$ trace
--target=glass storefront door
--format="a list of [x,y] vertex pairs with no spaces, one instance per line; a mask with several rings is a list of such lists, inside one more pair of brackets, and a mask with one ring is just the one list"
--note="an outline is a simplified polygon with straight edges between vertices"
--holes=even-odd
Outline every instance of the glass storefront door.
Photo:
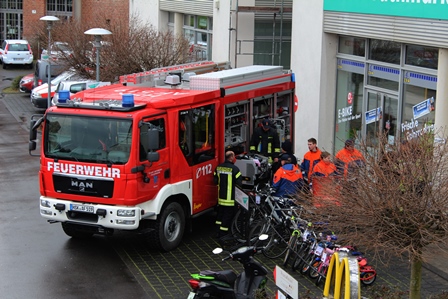
[[378,137],[384,134],[384,137],[387,138],[387,143],[394,144],[396,140],[398,120],[398,100],[397,96],[372,90],[367,90],[367,99],[365,117],[365,137],[368,145],[374,147],[378,142]]

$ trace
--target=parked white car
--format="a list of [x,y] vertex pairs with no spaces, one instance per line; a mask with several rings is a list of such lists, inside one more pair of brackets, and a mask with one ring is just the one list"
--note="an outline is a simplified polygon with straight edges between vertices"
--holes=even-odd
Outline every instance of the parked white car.
[[[31,103],[37,108],[47,108],[48,96],[48,83],[43,84],[38,86],[33,89],[31,93]],[[53,98],[58,85],[61,81],[74,79],[75,80],[81,80],[81,76],[80,78],[74,71],[67,71],[62,73],[58,76],[51,80],[50,93],[51,91],[50,97]]]
[[24,65],[31,69],[33,66],[33,53],[30,45],[27,40],[4,40],[1,46],[1,51],[0,49],[1,57],[1,61],[3,64],[3,69],[6,69],[9,65],[18,64]]

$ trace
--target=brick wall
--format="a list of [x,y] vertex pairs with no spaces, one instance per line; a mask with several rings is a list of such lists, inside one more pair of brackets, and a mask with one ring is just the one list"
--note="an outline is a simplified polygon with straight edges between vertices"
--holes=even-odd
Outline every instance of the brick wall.
[[41,27],[46,26],[43,21],[40,21],[40,18],[46,15],[46,4],[45,0],[36,0],[34,1],[23,1],[23,39],[30,39],[34,36],[34,32],[36,27]]
[[98,27],[106,27],[107,23],[112,23],[120,21],[126,20],[126,24],[129,20],[129,0],[82,0],[82,11],[81,16],[82,22],[87,23],[96,22]]
[[[122,23],[128,23],[129,19],[129,0],[82,0],[81,7],[81,22],[88,24],[95,24],[96,27],[106,27],[108,22],[112,24],[118,21]],[[32,1],[23,1],[23,39],[30,39],[34,36],[35,28],[46,26],[40,19],[42,17],[46,15],[46,0],[36,0]],[[73,9],[76,9],[75,3],[73,3]],[[73,11],[73,17],[75,17],[75,11]],[[75,0],[72,2],[79,1],[81,0]]]

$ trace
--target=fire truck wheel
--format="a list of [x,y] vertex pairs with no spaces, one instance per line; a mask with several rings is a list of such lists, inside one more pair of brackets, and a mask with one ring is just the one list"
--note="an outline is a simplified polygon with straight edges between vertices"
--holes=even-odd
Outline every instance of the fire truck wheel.
[[94,235],[92,234],[94,233],[82,229],[82,226],[66,223],[60,223],[62,224],[62,228],[66,235],[67,235],[73,238],[88,238]]
[[185,216],[184,211],[179,203],[175,202],[171,202],[168,206],[164,207],[156,222],[155,227],[154,240],[158,248],[164,251],[168,251],[172,250],[177,247],[180,243],[182,239],[185,228]]

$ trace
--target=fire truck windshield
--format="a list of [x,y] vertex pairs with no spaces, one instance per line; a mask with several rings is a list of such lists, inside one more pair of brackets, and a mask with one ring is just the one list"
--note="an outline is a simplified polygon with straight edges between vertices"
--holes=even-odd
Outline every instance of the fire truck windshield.
[[68,160],[97,163],[118,164],[125,164],[128,160],[130,152],[132,136],[132,121],[128,119],[123,119],[92,117],[69,115],[47,114],[44,136],[44,152],[46,157],[50,158]]

